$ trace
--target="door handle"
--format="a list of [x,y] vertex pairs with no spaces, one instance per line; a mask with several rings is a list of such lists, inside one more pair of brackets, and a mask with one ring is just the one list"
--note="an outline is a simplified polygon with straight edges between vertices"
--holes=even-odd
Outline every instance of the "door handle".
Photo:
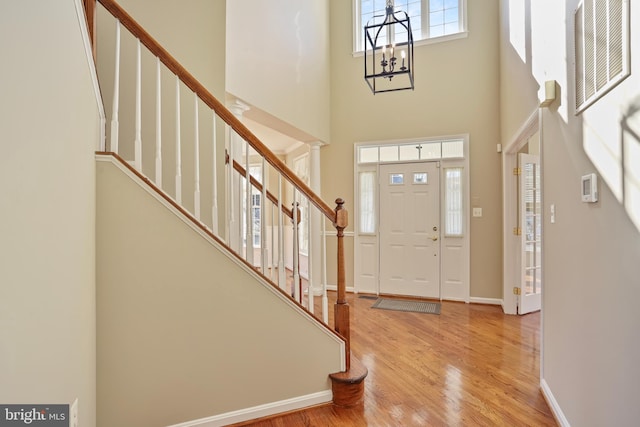
[[437,236],[434,236],[430,237],[431,240],[435,242],[436,240],[437,242],[438,238]]

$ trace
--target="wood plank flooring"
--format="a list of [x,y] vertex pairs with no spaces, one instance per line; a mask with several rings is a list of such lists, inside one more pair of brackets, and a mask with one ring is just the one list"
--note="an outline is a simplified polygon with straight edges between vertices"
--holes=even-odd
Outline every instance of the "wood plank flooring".
[[[557,425],[539,389],[539,336],[540,314],[536,313],[520,316],[506,316],[498,306],[443,302],[440,315],[391,311],[370,308],[375,301],[348,294],[348,300],[351,307],[352,353],[370,370],[365,382],[365,398],[363,404],[355,408],[343,409],[327,405],[242,424],[246,426],[276,427],[283,426],[532,426],[553,426]],[[330,300],[331,308],[335,297],[333,293]]]

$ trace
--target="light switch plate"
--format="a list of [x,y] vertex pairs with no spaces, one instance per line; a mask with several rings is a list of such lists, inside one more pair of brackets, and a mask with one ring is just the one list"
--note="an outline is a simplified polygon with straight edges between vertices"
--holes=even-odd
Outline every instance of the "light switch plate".
[[476,207],[474,208],[473,209],[473,217],[482,217],[482,208]]

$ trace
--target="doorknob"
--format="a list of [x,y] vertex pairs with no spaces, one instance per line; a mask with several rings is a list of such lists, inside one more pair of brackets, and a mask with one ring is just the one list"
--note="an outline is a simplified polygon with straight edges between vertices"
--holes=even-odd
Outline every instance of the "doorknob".
[[437,236],[434,236],[430,237],[431,240],[435,242],[436,240],[437,242],[438,238]]

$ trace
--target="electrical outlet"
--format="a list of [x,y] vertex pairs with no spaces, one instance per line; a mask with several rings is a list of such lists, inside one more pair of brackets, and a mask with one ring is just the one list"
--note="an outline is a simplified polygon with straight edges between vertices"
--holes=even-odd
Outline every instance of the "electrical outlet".
[[77,427],[79,426],[78,419],[78,399],[76,398],[70,408],[70,412],[69,417],[70,417],[70,421],[69,423],[70,427]]
[[473,217],[482,217],[482,208],[476,207],[474,207],[472,213]]

